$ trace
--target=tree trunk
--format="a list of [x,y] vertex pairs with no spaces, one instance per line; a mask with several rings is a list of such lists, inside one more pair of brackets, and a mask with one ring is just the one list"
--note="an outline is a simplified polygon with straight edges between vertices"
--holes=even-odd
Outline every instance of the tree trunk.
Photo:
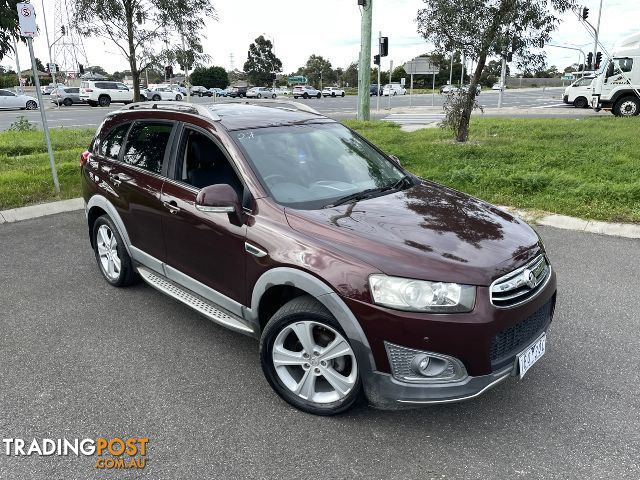
[[125,10],[127,25],[127,31],[129,51],[128,57],[134,90],[134,102],[140,102],[140,72],[137,67],[136,51],[135,47],[134,28],[133,21],[134,23],[134,12],[133,3],[129,1],[125,1]]
[[465,142],[468,140],[470,119],[477,94],[476,93],[476,88],[479,83],[481,75],[486,63],[487,56],[487,52],[482,52],[478,60],[477,66],[471,79],[469,88],[465,97],[465,101],[464,106],[456,134],[456,142]]

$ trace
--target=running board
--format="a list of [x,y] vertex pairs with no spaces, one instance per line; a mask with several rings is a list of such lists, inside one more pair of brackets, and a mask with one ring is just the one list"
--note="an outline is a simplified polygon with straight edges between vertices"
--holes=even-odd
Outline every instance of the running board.
[[138,271],[144,281],[153,287],[190,307],[214,322],[236,331],[250,335],[254,333],[253,329],[245,324],[240,318],[224,310],[220,307],[192,293],[186,289],[172,282],[165,277],[144,267],[138,267]]

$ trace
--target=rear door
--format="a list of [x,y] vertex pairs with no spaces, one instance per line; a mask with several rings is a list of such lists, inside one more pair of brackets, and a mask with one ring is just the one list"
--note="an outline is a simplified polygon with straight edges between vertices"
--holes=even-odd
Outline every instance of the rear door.
[[100,174],[105,184],[102,189],[118,211],[124,223],[134,250],[134,256],[146,254],[160,261],[165,260],[165,248],[162,236],[161,215],[164,209],[160,197],[166,175],[169,151],[176,127],[175,123],[168,121],[144,120],[121,125],[117,127],[101,141],[98,147],[101,164],[99,168]]

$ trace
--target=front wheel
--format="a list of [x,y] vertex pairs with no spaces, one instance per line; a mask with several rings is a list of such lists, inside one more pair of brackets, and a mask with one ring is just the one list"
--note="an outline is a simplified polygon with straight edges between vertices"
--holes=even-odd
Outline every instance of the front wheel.
[[619,116],[628,117],[633,116],[637,116],[640,112],[640,101],[635,97],[629,96],[621,99],[614,105],[613,110],[614,115]]
[[175,100],[177,101],[181,101],[183,97],[181,96],[183,95],[178,94],[177,96],[176,94]]
[[160,96],[158,95],[153,95],[152,98],[153,101],[158,101],[160,100]]
[[332,92],[331,95],[333,97],[337,96],[336,95],[335,92]]
[[36,102],[32,100],[30,100],[26,102],[25,108],[28,110],[33,110],[37,109],[38,106]]
[[92,236],[94,250],[97,262],[101,272],[106,281],[112,285],[118,287],[123,287],[134,283],[138,278],[123,241],[113,222],[107,215],[103,215],[96,220],[93,227]]
[[260,95],[259,93],[257,96],[258,99],[261,99],[262,97],[261,93]]
[[303,95],[304,100],[305,99],[308,99],[309,97],[308,93],[305,92]]
[[275,99],[276,99],[276,94],[275,93],[271,95],[273,96],[270,98]]
[[342,92],[341,95],[341,97],[344,97],[345,96],[345,92]]
[[321,93],[318,93],[316,96],[317,99],[320,99],[321,97]]
[[579,108],[584,108],[588,107],[588,100],[584,97],[577,97],[574,101],[573,103],[574,107]]
[[260,342],[260,354],[262,369],[269,383],[279,396],[295,407],[309,413],[319,415],[334,415],[345,411],[352,407],[362,394],[362,388],[355,354],[339,324],[327,309],[310,296],[301,296],[292,300],[279,309],[269,321],[262,334]]
[[70,98],[66,98],[63,102],[63,105],[67,107],[68,107],[72,106],[73,102]]
[[107,107],[110,105],[111,101],[111,99],[107,96],[100,96],[98,102],[101,107]]

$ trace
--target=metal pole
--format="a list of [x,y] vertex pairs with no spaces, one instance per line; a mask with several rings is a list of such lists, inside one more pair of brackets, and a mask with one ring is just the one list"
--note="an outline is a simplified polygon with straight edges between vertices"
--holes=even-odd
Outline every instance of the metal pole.
[[598,20],[596,29],[595,34],[595,42],[593,54],[594,62],[597,54],[598,46],[598,42],[599,32],[601,17],[602,10],[603,0],[600,0],[599,11]]
[[389,85],[390,87],[388,97],[388,107],[390,111],[391,105],[391,101],[392,91],[391,82],[393,67],[393,60],[390,60],[389,75]]
[[44,134],[47,147],[54,185],[55,194],[60,194],[60,188],[55,164],[54,159],[46,116],[42,99],[42,93],[40,89],[40,84],[37,72],[35,57],[33,47],[32,38],[27,36],[27,41],[29,49],[34,77],[34,81],[36,88],[37,99],[42,121]]
[[410,77],[410,106],[412,106],[413,84],[413,75],[414,77],[413,71],[413,67],[412,70]]
[[[380,109],[380,96],[381,68],[381,64],[382,58],[380,54],[379,56],[378,73],[377,79],[376,106],[376,110],[379,111]],[[379,31],[378,45],[379,49],[379,55],[381,52],[381,31]]]
[[[47,43],[49,56],[49,61],[50,65],[53,64],[51,49],[51,46],[49,38],[44,4],[44,0],[41,0],[42,6],[44,24]],[[52,81],[57,91],[57,85],[56,81],[55,72],[51,70]],[[58,109],[60,106],[60,98],[58,95],[58,101],[56,102]]]
[[463,85],[464,79],[465,61],[465,56],[463,52],[461,62],[461,70],[460,85],[461,90]]
[[17,45],[15,38],[13,38],[13,47],[15,55],[16,65],[17,70],[18,86],[22,89],[21,74],[19,59]]
[[190,95],[189,69],[187,65],[188,61],[186,53],[186,49],[185,45],[184,34],[182,37],[182,46],[185,65],[184,64],[185,70],[185,84],[186,88],[187,102],[191,102]]
[[502,61],[501,78],[501,87],[499,92],[498,103],[498,108],[502,108],[503,96],[504,91],[505,87],[506,67],[506,55],[503,55]]
[[450,73],[449,81],[449,85],[452,85],[452,73],[454,57],[454,53],[452,50],[451,56]]
[[358,94],[359,100],[358,104],[357,119],[366,121],[370,119],[370,99],[369,88],[371,73],[371,50],[372,16],[372,6],[373,0],[366,0],[361,12],[361,45],[359,62],[358,81]]
[[435,72],[433,75],[432,84],[432,106],[436,105],[435,104],[435,74],[436,76]]

